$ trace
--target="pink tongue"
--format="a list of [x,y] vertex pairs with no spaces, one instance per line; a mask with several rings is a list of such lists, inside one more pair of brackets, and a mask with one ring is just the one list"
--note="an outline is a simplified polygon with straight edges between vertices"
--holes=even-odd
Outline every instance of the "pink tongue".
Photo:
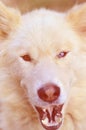
[[36,106],[36,110],[38,111],[39,115],[40,121],[43,127],[47,130],[53,130],[51,129],[56,130],[60,127],[60,126],[62,123],[62,116],[61,112],[62,108],[63,105],[58,105],[60,106],[51,106],[47,108],[43,108],[39,107]]

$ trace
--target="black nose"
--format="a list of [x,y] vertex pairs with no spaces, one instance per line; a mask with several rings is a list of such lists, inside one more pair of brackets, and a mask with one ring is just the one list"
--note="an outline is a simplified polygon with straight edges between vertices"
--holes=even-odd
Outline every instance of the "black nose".
[[40,98],[41,99],[46,102],[52,103],[52,101],[53,103],[56,99],[57,101],[60,95],[60,87],[52,83],[49,83],[42,85],[40,89],[38,91],[38,95]]

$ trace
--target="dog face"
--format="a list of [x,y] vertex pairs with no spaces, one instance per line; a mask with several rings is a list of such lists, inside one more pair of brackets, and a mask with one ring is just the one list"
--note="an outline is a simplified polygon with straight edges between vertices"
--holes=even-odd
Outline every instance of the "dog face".
[[[67,102],[69,90],[73,84],[73,83],[75,79],[73,70],[71,66],[73,54],[74,55],[78,51],[74,48],[74,44],[79,44],[74,42],[71,37],[68,36],[72,35],[75,36],[70,30],[68,26],[63,18],[64,16],[61,14],[63,17],[59,18],[58,14],[53,12],[54,13],[45,10],[41,10],[32,13],[33,17],[31,17],[27,15],[23,17],[23,21],[19,27],[18,31],[14,36],[14,37],[10,42],[8,46],[8,58],[12,59],[12,61],[9,61],[11,65],[9,67],[10,72],[12,75],[12,77],[17,77],[20,81],[20,85],[27,91],[26,93],[32,105],[35,107],[39,114],[39,116],[41,123],[45,129],[57,129],[61,126],[63,118],[62,112],[64,104]],[[59,29],[63,27],[63,30]],[[66,29],[66,33],[64,32]],[[77,38],[73,38],[74,40]]]
[[[67,104],[70,89],[72,88],[76,78],[77,78],[77,73],[74,72],[78,70],[75,64],[76,60],[79,56],[80,52],[81,41],[78,35],[78,33],[74,31],[69,18],[70,17],[74,17],[69,15],[68,17],[64,14],[60,14],[52,11],[48,11],[43,9],[41,10],[33,11],[33,12],[25,15],[21,17],[15,28],[17,28],[10,32],[12,33],[9,35],[10,39],[7,44],[3,62],[4,66],[6,65],[9,72],[12,76],[12,77],[17,79],[21,87],[23,87],[28,98],[30,102],[38,114],[40,120],[42,125],[45,129],[49,130],[53,129],[54,130],[59,129],[62,124],[63,120],[65,104]],[[7,41],[4,40],[4,45]],[[72,12],[71,15],[73,15]],[[74,24],[76,23],[71,23]]]

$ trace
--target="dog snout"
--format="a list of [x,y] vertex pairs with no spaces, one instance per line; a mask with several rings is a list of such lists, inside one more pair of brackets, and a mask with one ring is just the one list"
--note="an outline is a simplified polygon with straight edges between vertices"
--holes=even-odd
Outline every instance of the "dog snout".
[[52,101],[53,103],[56,99],[57,101],[60,95],[60,87],[52,83],[47,83],[43,85],[42,85],[40,89],[38,90],[38,94],[39,98],[46,102],[52,103]]

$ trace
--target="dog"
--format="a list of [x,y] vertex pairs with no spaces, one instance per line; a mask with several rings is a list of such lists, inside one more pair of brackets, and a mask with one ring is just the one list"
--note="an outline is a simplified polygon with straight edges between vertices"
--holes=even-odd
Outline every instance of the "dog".
[[23,15],[18,11],[14,9],[10,8],[6,6],[0,2],[0,130],[53,130],[86,130],[86,4],[78,5],[66,12],[62,13],[57,12],[45,9],[39,9],[35,10]]

